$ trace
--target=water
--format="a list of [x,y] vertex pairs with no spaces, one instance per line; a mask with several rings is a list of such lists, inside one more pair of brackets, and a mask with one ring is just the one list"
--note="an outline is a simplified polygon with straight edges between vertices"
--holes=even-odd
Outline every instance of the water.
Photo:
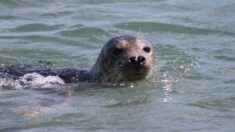
[[[223,131],[230,132],[234,131],[235,113],[235,6],[234,0],[198,0],[194,1],[182,0],[123,0],[119,1],[111,0],[66,0],[37,1],[27,0],[0,0],[0,64],[5,65],[13,63],[23,63],[39,65],[47,65],[51,67],[90,67],[94,62],[103,44],[112,36],[125,33],[139,35],[151,43],[155,50],[156,68],[157,73],[152,80],[148,80],[128,86],[103,86],[85,85],[70,96],[65,96],[43,90],[12,90],[0,91],[0,131],[22,131],[26,132],[45,131],[100,131],[104,132],[117,131],[153,132],[158,131]],[[6,83],[1,80],[1,84]]]

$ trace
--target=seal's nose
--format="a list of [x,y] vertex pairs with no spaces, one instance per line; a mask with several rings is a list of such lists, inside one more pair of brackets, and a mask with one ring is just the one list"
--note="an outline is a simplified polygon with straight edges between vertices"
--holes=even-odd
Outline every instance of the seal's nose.
[[140,65],[144,64],[145,60],[145,57],[141,56],[136,57],[134,56],[129,58],[129,63],[133,64],[137,64]]

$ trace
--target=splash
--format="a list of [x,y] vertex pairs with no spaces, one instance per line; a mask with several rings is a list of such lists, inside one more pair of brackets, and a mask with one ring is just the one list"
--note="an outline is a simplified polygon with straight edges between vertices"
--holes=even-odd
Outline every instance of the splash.
[[165,44],[166,45],[158,44],[154,46],[158,54],[157,58],[159,59],[158,61],[163,65],[159,66],[158,76],[156,80],[157,86],[161,87],[163,90],[165,96],[163,102],[168,102],[172,100],[171,96],[169,95],[174,91],[173,86],[174,84],[180,81],[185,77],[191,74],[193,71],[198,65],[195,57],[193,56],[188,55],[185,51],[173,45]]
[[1,73],[1,76],[5,76],[0,78],[0,89],[26,89],[43,88],[49,88],[54,87],[56,86],[65,84],[65,83],[62,79],[57,76],[47,76],[45,77],[37,73],[28,73],[30,74],[25,74],[24,76],[17,78],[19,79],[14,80],[10,77],[6,76],[8,75],[2,75]]

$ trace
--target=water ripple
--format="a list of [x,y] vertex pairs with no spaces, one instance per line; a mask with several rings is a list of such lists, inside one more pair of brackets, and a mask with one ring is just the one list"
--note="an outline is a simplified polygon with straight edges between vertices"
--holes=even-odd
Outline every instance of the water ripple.
[[135,31],[140,32],[162,32],[179,33],[192,34],[196,35],[205,34],[219,34],[230,35],[234,36],[235,34],[235,33],[226,31],[214,30],[208,29],[204,29],[193,27],[189,27],[178,25],[164,23],[150,22],[123,22],[125,23],[120,23],[116,24],[116,27],[126,29]]
[[0,20],[17,20],[22,19],[22,18],[18,16],[8,15],[0,15]]
[[93,35],[101,35],[99,34],[106,35],[110,35],[108,32],[100,28],[94,27],[83,27],[81,24],[78,28],[77,25],[75,29],[59,32],[61,33],[59,34],[65,35],[63,36],[75,37],[79,36],[80,37],[87,37]]
[[215,59],[219,59],[222,60],[235,62],[235,57],[232,57],[224,55],[218,55],[213,57],[217,58]]
[[53,25],[51,25],[39,23],[31,23],[33,24],[28,24],[19,26],[9,30],[9,31],[14,32],[29,32],[44,31],[51,31],[60,29],[63,25],[57,25],[59,24]]

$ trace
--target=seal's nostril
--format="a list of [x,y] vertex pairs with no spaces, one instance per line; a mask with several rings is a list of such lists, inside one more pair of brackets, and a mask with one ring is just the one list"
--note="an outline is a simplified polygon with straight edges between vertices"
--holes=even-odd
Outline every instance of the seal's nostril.
[[136,57],[130,57],[129,59],[129,63],[133,63],[133,64],[137,62],[136,59]]
[[140,65],[144,64],[145,60],[146,60],[145,57],[141,56],[137,57],[130,57],[129,59],[129,63],[134,64],[142,64]]
[[141,56],[140,55],[137,59],[138,63],[143,63],[145,61],[145,57]]

